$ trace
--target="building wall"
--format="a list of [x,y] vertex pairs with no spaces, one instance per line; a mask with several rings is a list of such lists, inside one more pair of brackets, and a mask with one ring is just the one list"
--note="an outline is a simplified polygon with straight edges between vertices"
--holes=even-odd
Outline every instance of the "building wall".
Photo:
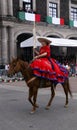
[[19,9],[20,5],[19,0],[13,0],[13,9],[12,7],[13,11],[13,15],[16,17],[17,17],[17,13]]
[[[24,36],[28,37],[29,35],[33,35],[33,22],[25,22],[21,21],[14,17],[15,16],[17,15],[17,12],[14,12],[15,11],[14,8],[17,11],[19,4],[22,6],[22,4],[20,4],[20,1],[16,0],[1,0],[0,3],[0,35],[0,64],[4,64],[9,63],[13,55],[15,58],[17,55],[17,44],[20,44],[18,40],[17,42],[17,37],[22,34],[24,34]],[[77,29],[75,28],[70,28],[69,26],[65,25],[64,26],[48,24],[44,22],[43,21],[44,21],[47,14],[47,0],[36,0],[36,9],[37,13],[41,14],[42,17],[42,22],[36,24],[36,34],[40,36],[54,36],[62,38],[69,38],[74,37],[72,38],[77,38],[76,33],[77,35]],[[70,2],[64,1],[66,0],[61,0],[60,6],[61,4],[61,10],[60,15],[66,19],[66,25],[68,22],[69,15],[68,4]],[[67,3],[67,8],[65,4],[65,3]],[[64,12],[62,9],[64,7]],[[66,8],[67,11],[65,11]],[[4,17],[6,18],[1,18]],[[68,13],[65,13],[66,12]]]
[[69,23],[69,0],[60,0],[60,17],[64,18],[65,20],[65,24],[68,25]]
[[47,0],[36,0],[36,12],[39,14],[41,14],[41,20],[44,21],[45,21],[46,15],[47,17]]

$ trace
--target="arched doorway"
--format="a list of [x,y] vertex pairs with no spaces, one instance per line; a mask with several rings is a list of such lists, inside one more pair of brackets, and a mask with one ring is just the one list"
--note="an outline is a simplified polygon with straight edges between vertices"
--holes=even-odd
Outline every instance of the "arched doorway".
[[22,59],[22,60],[30,62],[28,61],[32,60],[33,56],[33,52],[32,54],[33,50],[32,52],[32,47],[30,47],[20,48],[20,43],[25,40],[26,40],[31,37],[33,36],[33,34],[28,33],[24,33],[20,34],[17,38],[17,43],[16,41],[17,47],[17,57]]
[[[67,55],[70,62],[72,62],[77,63],[77,47],[68,47],[67,50]],[[71,37],[68,39],[77,40],[77,37]]]

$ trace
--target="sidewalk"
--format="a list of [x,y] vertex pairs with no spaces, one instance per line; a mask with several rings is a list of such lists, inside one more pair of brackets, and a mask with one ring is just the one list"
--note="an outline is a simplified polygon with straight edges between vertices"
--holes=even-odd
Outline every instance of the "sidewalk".
[[0,76],[0,83],[3,82],[8,83],[9,82],[22,81],[23,79],[23,77],[16,76],[10,77],[3,75],[4,76]]

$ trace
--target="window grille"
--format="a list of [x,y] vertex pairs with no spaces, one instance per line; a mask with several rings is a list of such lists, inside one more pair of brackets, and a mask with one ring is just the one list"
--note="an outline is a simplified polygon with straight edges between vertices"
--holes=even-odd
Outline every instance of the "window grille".
[[71,20],[76,20],[77,22],[77,8],[71,7]]
[[57,17],[57,3],[55,3],[49,2],[49,16],[53,17]]
[[29,12],[33,11],[32,10],[32,0],[23,0],[23,7],[24,11]]

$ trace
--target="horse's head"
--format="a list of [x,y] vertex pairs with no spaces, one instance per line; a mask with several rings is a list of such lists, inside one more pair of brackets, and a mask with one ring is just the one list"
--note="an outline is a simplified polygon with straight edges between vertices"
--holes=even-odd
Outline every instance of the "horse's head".
[[8,74],[11,75],[22,71],[22,69],[26,69],[28,65],[28,63],[21,60],[17,58],[12,58],[12,60],[10,64]]

